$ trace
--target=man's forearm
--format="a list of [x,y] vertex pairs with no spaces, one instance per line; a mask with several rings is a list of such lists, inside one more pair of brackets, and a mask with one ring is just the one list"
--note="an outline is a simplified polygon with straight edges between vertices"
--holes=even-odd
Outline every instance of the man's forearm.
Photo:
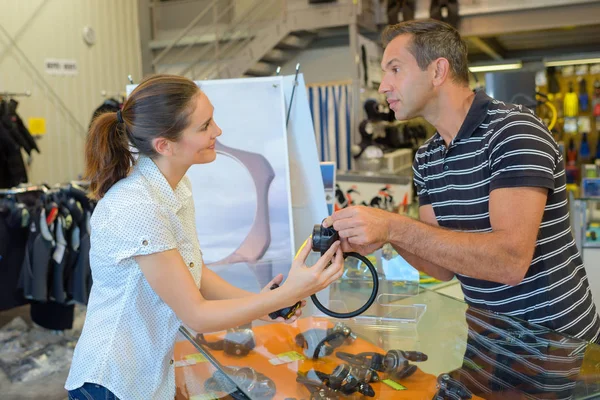
[[446,281],[450,280],[455,276],[454,272],[448,270],[438,265],[423,259],[413,254],[406,250],[392,244],[392,247],[412,266],[418,270],[424,272],[428,275],[433,277],[439,280]]
[[390,222],[390,242],[395,248],[406,251],[428,262],[442,266],[449,271],[479,279],[514,285],[521,281],[528,266],[523,264],[523,258],[511,244],[510,233],[506,232],[474,233],[458,232],[432,226],[404,216],[396,215]]

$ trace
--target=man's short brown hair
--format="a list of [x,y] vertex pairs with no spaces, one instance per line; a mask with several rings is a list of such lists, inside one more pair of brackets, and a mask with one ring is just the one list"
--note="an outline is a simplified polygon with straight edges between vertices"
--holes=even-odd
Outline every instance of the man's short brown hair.
[[458,31],[450,25],[443,22],[431,19],[423,20],[408,21],[386,27],[382,34],[382,41],[385,48],[394,38],[404,34],[409,34],[413,37],[409,50],[416,60],[419,67],[424,70],[429,66],[431,62],[440,57],[448,60],[453,80],[458,83],[469,84],[469,75],[467,55],[467,45],[462,39]]

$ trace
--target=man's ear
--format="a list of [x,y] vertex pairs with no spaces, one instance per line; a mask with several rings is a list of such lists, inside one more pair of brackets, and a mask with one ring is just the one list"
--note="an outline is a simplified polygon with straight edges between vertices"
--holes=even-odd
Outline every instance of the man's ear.
[[169,140],[165,138],[159,137],[160,138],[156,138],[152,139],[152,144],[156,152],[162,156],[168,156],[172,154],[173,149],[172,144]]
[[433,71],[433,80],[432,82],[434,86],[441,86],[445,82],[448,77],[450,73],[450,66],[448,60],[445,58],[438,58],[432,62]]

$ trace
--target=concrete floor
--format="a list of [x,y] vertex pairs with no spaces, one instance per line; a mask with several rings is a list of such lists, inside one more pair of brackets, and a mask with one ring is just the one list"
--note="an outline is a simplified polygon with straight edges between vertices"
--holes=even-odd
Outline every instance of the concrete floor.
[[[61,371],[56,372],[48,376],[35,380],[15,383],[11,382],[5,373],[0,367],[0,398],[3,400],[37,400],[41,399],[48,400],[66,400],[68,396],[64,386],[68,373],[68,366]],[[0,312],[0,328],[17,317],[23,318],[29,326],[33,326],[29,314],[29,306],[24,306],[14,309]],[[83,315],[78,315],[74,324],[75,328],[82,326]],[[52,340],[51,333],[45,333],[49,336],[49,340]]]

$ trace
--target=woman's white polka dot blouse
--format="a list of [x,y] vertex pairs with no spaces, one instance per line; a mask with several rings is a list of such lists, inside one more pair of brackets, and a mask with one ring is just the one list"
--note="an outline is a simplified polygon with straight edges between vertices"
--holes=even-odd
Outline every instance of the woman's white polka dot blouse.
[[98,203],[91,220],[91,242],[90,259],[93,281],[84,328],[76,347],[70,372],[65,386],[66,390],[73,390],[88,382],[105,386],[121,399],[173,399],[175,394],[174,366],[172,362],[174,343],[181,322],[170,308],[160,299],[147,282],[134,257],[178,248],[199,288],[203,263],[196,232],[193,200],[190,181],[185,176],[174,191],[151,158],[140,157],[131,174],[126,178],[116,183]]

